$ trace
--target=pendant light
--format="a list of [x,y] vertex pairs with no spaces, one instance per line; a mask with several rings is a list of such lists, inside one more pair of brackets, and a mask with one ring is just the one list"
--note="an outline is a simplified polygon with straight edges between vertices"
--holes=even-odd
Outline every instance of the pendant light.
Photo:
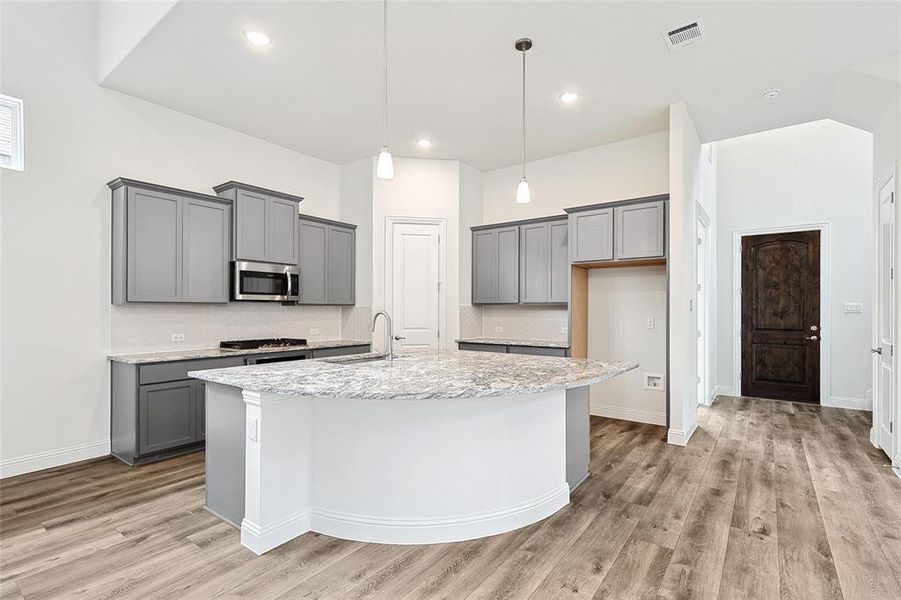
[[532,40],[528,38],[521,38],[516,41],[514,46],[516,50],[520,51],[522,55],[522,152],[521,156],[522,174],[521,179],[517,186],[515,199],[516,203],[522,204],[529,203],[531,199],[529,184],[525,175],[525,152],[526,136],[525,113],[526,91],[526,53],[532,46]]
[[384,81],[383,146],[377,160],[376,173],[377,178],[389,180],[394,178],[394,168],[392,156],[387,145],[388,131],[388,33],[387,10],[387,0],[383,0],[383,46],[384,68]]

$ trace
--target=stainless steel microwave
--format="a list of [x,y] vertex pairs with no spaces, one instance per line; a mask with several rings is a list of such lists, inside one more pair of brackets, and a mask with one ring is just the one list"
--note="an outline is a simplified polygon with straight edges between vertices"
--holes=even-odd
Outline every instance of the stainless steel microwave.
[[258,262],[237,261],[233,263],[232,280],[232,300],[268,301],[297,301],[299,297],[299,268],[295,265],[282,265]]

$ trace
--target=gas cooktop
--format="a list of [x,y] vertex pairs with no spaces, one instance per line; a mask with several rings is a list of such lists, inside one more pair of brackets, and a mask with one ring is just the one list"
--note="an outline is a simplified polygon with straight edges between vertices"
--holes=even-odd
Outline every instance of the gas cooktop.
[[220,342],[220,348],[225,349],[244,350],[251,349],[276,348],[307,345],[307,340],[298,338],[270,338],[266,339],[244,340],[224,341]]

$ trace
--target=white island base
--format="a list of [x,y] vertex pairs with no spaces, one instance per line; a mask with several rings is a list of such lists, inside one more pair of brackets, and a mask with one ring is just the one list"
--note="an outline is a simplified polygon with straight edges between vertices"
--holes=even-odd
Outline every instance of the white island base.
[[511,531],[547,517],[569,503],[569,491],[588,476],[588,387],[524,395],[420,400],[369,400],[324,398],[244,391],[236,387],[208,382],[206,401],[207,509],[241,528],[241,543],[259,555],[309,531],[359,541],[398,544],[423,544],[466,540]]

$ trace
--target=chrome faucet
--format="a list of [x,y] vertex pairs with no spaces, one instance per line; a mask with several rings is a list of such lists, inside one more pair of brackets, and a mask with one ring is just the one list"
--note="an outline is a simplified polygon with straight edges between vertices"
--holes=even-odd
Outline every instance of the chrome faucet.
[[393,323],[391,317],[387,311],[383,310],[379,310],[374,314],[371,328],[371,332],[375,333],[377,321],[379,316],[384,316],[387,327],[385,335],[385,349],[387,353],[386,361],[392,362],[394,357],[393,344],[393,340],[402,340],[406,338],[399,336],[394,336],[393,331]]

